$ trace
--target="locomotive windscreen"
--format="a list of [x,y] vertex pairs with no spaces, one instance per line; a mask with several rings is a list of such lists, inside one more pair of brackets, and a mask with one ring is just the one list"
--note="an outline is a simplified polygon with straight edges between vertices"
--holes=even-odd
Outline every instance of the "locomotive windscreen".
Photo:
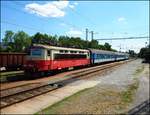
[[42,54],[42,49],[36,49],[38,48],[34,49],[31,49],[31,55],[34,56],[41,56]]

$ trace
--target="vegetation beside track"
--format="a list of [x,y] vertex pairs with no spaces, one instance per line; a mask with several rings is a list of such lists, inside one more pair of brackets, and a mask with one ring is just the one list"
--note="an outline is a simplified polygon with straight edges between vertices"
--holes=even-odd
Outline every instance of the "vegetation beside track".
[[135,77],[139,74],[144,71],[144,64],[142,67],[138,68],[137,69],[134,74]]
[[123,102],[127,104],[131,103],[133,100],[133,96],[138,88],[139,84],[138,80],[137,82],[136,80],[134,83],[128,86],[126,91],[121,92],[121,97]]
[[24,73],[24,71],[10,71],[8,72],[1,72],[0,75],[0,82],[7,82],[7,79],[11,79],[12,77],[12,79],[16,76],[25,74]]
[[[97,87],[85,89],[71,96],[66,98],[59,102],[54,104],[51,106],[35,114],[67,114],[80,113],[89,114],[93,113],[95,114],[118,113],[122,113],[122,110],[126,109],[126,108],[131,101],[133,100],[133,96],[138,86],[136,83],[132,84],[127,88],[127,90],[120,92],[116,90],[112,89],[110,89],[104,90],[106,89],[101,90]],[[96,89],[97,92],[93,93]]]
[[58,102],[47,108],[43,110],[38,112],[39,113],[34,113],[37,114],[52,114],[50,113],[56,114],[57,112],[56,111],[57,109],[62,107],[68,102],[75,98],[76,98],[82,94],[83,93],[89,90],[90,89],[92,88],[87,88],[85,89],[80,91],[76,93],[71,96],[65,98],[61,101]]

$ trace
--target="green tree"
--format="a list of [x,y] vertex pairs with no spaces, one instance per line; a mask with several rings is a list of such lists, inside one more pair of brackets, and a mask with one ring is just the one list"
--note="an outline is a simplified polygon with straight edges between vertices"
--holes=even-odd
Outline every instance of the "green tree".
[[104,50],[105,50],[105,46],[103,45],[99,45],[99,48],[97,49]]
[[56,35],[54,36],[49,35],[45,34],[42,34],[38,32],[39,33],[37,33],[33,36],[32,43],[41,44],[53,45],[57,45],[57,36]]
[[36,44],[40,43],[39,44],[43,42],[43,40],[42,40],[45,36],[42,34],[38,32],[39,33],[37,33],[33,36],[32,43],[38,43]]
[[58,40],[56,39],[58,39],[57,35],[53,36],[49,35],[48,38],[48,42],[49,40],[48,44],[53,45],[57,45],[58,44]]
[[134,50],[129,50],[129,56],[132,57],[136,57],[136,52],[135,54]]
[[141,48],[139,53],[138,56],[138,57],[143,58],[147,61],[149,61],[150,63],[150,47],[144,47],[146,48]]
[[104,45],[105,49],[111,51],[111,45],[109,43],[105,43]]
[[138,56],[138,57],[143,58],[144,58],[144,55],[147,49],[148,48],[141,48],[139,53]]
[[5,43],[7,45],[9,43],[14,41],[13,36],[14,36],[14,32],[10,31],[12,30],[7,30],[5,33],[5,38],[4,36],[3,43]]
[[60,36],[58,42],[59,46],[69,47],[70,46],[68,42],[70,38],[66,36]]
[[89,44],[90,49],[91,48],[98,49],[99,47],[98,41],[96,40],[92,40]]
[[7,30],[5,33],[5,35],[2,41],[6,47],[7,48],[3,50],[5,51],[9,51],[8,52],[14,51],[14,32],[10,31],[12,30]]
[[146,61],[150,63],[150,48],[147,48],[145,52],[144,53],[143,57],[144,57]]
[[4,50],[1,45],[0,43],[0,52],[3,52]]
[[15,51],[20,52],[26,51],[24,50],[31,45],[31,37],[28,37],[30,36],[23,31],[17,31],[19,32],[15,33],[14,37]]
[[82,48],[89,48],[105,50],[115,51],[116,50],[112,49],[110,44],[106,43],[104,45],[100,45],[97,40],[87,41],[83,40],[79,37],[75,37],[61,36],[58,37],[57,35],[54,36],[46,34],[41,34],[43,33],[38,32],[34,35],[33,36],[29,36],[28,34],[23,31],[19,31],[16,33],[13,32],[9,30],[10,31],[6,31],[5,36],[3,40],[3,41],[7,46],[6,51],[14,51],[19,52],[28,51],[29,47],[33,44],[35,43],[38,44],[43,44],[59,46],[65,47]]

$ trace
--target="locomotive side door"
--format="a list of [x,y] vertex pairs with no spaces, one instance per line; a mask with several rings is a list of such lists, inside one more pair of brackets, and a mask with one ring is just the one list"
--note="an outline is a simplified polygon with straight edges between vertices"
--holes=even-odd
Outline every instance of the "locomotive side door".
[[52,53],[50,49],[47,49],[47,53],[46,58],[49,71],[51,68],[51,60],[52,62],[51,57],[51,53]]

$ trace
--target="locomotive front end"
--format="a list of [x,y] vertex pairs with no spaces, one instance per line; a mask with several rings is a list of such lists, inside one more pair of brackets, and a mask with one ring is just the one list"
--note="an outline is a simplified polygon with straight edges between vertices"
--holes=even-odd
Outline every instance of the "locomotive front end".
[[45,49],[41,47],[33,47],[30,49],[30,53],[26,58],[27,62],[26,60],[26,64],[24,68],[25,68],[25,72],[28,73],[37,73],[41,71],[44,71],[45,70],[45,66],[47,62],[45,59]]

